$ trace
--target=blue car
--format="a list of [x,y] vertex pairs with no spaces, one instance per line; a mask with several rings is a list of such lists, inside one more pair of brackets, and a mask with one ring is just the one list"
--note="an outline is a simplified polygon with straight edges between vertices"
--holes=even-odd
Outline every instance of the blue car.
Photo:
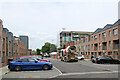
[[10,62],[9,66],[7,67],[11,70],[17,70],[15,71],[26,70],[36,69],[40,69],[47,70],[52,69],[52,63],[48,62],[39,62],[37,59],[33,58],[22,58],[20,59],[19,59],[15,61]]

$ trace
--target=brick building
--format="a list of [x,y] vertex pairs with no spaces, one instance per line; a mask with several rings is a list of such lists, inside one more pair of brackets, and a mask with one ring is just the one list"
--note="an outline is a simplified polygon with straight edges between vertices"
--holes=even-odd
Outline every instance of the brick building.
[[2,37],[3,27],[3,23],[1,19],[0,20],[0,64],[1,62],[0,67],[2,66],[2,62],[1,64],[2,60],[2,51],[3,53],[2,48]]
[[32,49],[30,49],[27,51],[27,55],[32,55]]
[[64,44],[64,47],[67,48],[68,46],[72,46],[75,45],[75,41],[69,41],[68,43]]
[[99,28],[92,34],[86,37],[84,37],[79,40],[75,41],[75,44],[77,48],[77,52],[79,52],[79,54],[84,54],[86,58],[89,58],[90,59],[93,54],[96,58],[97,57],[100,55],[105,56],[103,55],[108,55],[116,59],[120,59],[120,18],[118,21],[113,24],[108,24],[103,28]]
[[21,41],[20,42],[20,38],[15,36],[14,35],[15,40],[15,44],[16,46],[14,47],[17,47],[16,53],[18,54],[16,54],[18,59],[20,57],[22,56],[25,56],[26,54],[26,48],[25,44]]
[[26,44],[25,46],[24,41],[23,43],[20,39],[20,37],[16,37],[12,35],[14,34],[12,32],[8,32],[10,31],[6,28],[3,28],[3,23],[1,19],[0,22],[0,61],[2,65],[0,65],[0,67],[5,66],[8,64],[8,59],[12,59],[11,58],[14,60],[18,59],[19,57],[27,55],[26,54]]

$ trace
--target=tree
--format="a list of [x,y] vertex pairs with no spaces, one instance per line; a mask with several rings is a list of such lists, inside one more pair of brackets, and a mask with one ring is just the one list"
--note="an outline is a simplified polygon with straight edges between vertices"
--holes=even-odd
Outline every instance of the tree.
[[46,44],[43,46],[42,47],[41,51],[44,53],[48,53],[48,54],[52,52],[56,52],[57,50],[56,46],[54,45],[56,44]]
[[40,55],[41,50],[40,49],[36,49],[37,56],[38,55]]

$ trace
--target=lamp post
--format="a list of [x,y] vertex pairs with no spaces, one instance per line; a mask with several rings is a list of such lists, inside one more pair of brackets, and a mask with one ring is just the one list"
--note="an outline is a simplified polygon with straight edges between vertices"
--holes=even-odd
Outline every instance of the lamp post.
[[50,54],[52,52],[51,47],[52,49],[51,45],[54,40],[51,40],[50,49]]

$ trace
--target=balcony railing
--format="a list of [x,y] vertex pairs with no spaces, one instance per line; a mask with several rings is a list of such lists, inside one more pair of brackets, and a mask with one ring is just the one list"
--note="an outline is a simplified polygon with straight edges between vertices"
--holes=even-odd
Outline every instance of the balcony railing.
[[97,51],[99,49],[97,47],[93,50]]
[[115,49],[119,49],[119,45],[116,45],[112,48]]
[[107,46],[106,46],[101,49],[103,50],[107,50]]

